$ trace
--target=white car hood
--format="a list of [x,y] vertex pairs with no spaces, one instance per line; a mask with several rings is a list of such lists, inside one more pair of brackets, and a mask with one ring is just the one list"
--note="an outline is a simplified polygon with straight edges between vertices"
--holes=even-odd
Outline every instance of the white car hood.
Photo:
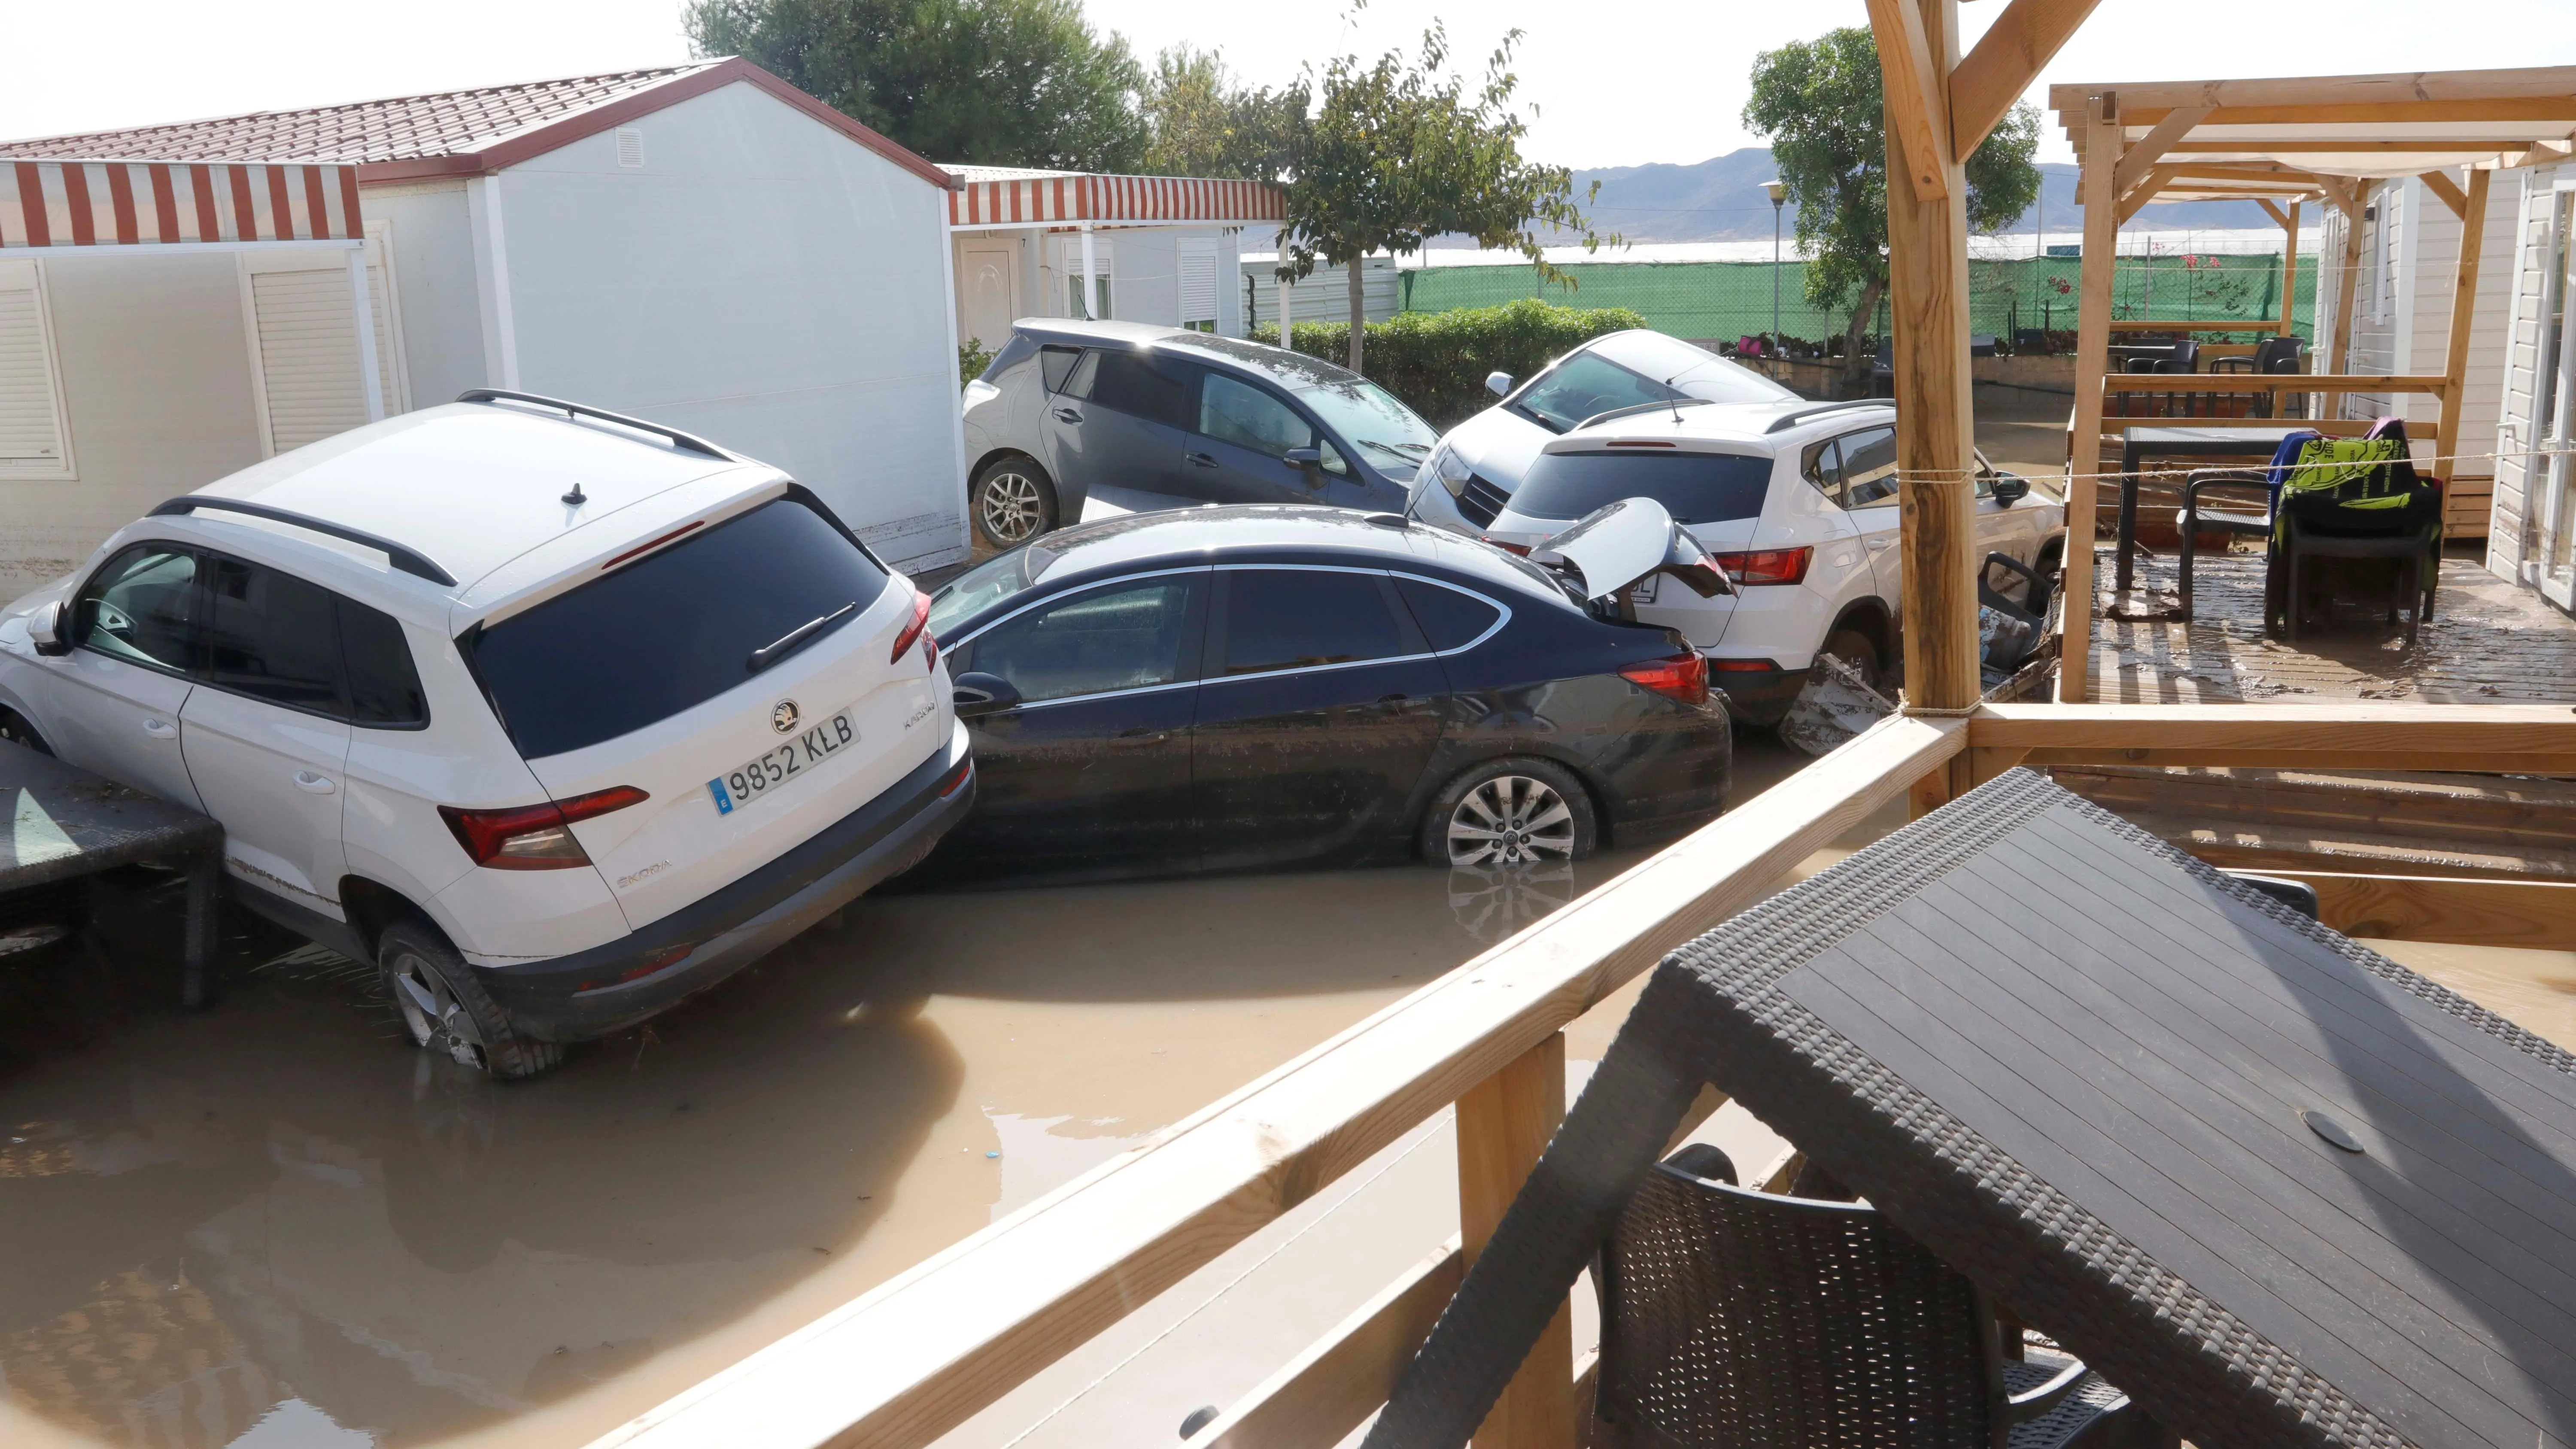
[[1497,404],[1466,420],[1443,437],[1442,441],[1462,463],[1505,492],[1515,492],[1542,448],[1558,436]]

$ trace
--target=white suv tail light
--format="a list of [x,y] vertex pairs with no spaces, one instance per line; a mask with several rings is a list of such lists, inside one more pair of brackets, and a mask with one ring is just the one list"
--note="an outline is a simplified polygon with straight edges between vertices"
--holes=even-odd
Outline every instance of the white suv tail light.
[[475,865],[508,870],[541,870],[589,867],[592,862],[569,828],[572,823],[617,811],[648,800],[647,791],[631,786],[617,786],[539,805],[493,810],[467,810],[445,805],[438,810]]

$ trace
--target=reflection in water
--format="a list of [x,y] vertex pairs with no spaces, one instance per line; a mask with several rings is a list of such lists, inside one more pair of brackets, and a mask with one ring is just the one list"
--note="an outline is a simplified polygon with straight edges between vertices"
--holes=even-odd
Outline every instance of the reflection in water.
[[1571,901],[1577,893],[1574,865],[1559,863],[1482,867],[1452,867],[1447,878],[1449,903],[1455,919],[1470,938],[1484,945],[1496,944]]

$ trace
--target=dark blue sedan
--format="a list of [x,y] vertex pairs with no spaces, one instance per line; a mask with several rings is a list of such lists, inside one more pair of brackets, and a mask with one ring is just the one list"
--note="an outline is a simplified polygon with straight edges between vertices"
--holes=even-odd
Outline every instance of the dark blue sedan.
[[964,574],[935,596],[931,613],[979,765],[980,801],[923,869],[933,877],[1101,876],[1406,859],[1479,866],[1552,863],[1680,832],[1714,817],[1727,802],[1731,757],[1728,720],[1696,652],[1669,630],[1620,620],[1621,610],[1529,561],[1389,515],[1300,506],[1236,506],[1133,515],[1058,531]]

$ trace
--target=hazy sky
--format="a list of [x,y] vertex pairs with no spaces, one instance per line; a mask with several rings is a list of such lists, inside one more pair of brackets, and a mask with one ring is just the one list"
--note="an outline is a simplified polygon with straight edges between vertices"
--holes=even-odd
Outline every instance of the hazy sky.
[[[238,0],[214,6],[199,0],[11,0],[7,54],[0,57],[0,137],[29,136],[669,63],[687,58],[675,0]],[[1861,0],[1647,0],[1577,6],[1561,0],[1377,0],[1352,24],[1339,0],[1210,3],[1206,0],[1088,0],[1094,24],[1123,33],[1142,56],[1181,39],[1218,48],[1243,77],[1274,84],[1336,50],[1407,47],[1435,16],[1449,20],[1457,53],[1475,65],[1509,27],[1527,31],[1518,65],[1525,97],[1541,106],[1531,147],[1540,158],[1577,167],[1696,161],[1756,142],[1737,123],[1754,53],[1837,25],[1865,23]],[[2155,0],[2108,0],[2041,80],[2096,82],[2576,63],[2576,0]],[[1972,37],[2002,11],[2004,0],[1977,0],[1962,7]],[[2069,159],[2064,143],[2051,133],[2041,159]]]

